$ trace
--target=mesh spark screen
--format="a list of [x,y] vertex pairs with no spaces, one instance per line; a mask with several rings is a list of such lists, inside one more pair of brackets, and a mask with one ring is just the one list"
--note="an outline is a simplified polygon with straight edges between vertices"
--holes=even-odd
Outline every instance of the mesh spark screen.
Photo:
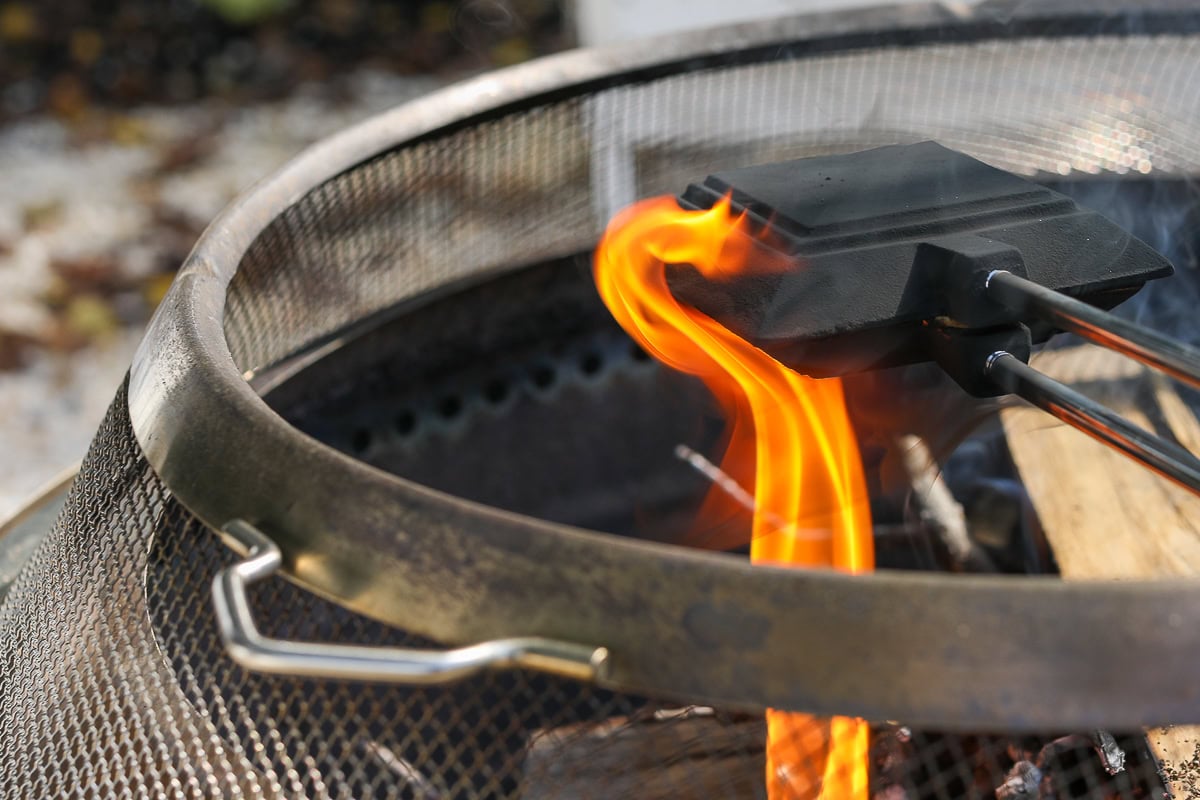
[[[218,642],[208,594],[213,574],[235,557],[170,495],[144,460],[131,432],[123,389],[98,434],[61,517],[0,606],[0,795],[7,797],[351,798],[356,797],[686,798],[765,796],[762,717],[705,708],[680,708],[527,672],[493,673],[444,688],[417,689],[252,675],[230,662]],[[246,254],[229,291],[225,330],[234,359],[241,369],[260,368],[376,311],[464,278],[588,250],[611,213],[638,196],[676,191],[700,175],[740,165],[931,138],[1021,175],[1095,173],[1187,177],[1200,169],[1200,36],[1074,37],[860,49],[745,66],[709,69],[556,101],[396,148],[310,191],[268,226]],[[908,731],[899,722],[873,728],[871,772],[875,797],[1159,797],[1163,792],[1141,735],[1116,736],[1127,757],[1125,771],[1110,777],[1087,731],[1025,736]],[[270,636],[345,643],[419,645],[424,643],[305,593],[283,580],[272,580],[252,593],[256,616]]]

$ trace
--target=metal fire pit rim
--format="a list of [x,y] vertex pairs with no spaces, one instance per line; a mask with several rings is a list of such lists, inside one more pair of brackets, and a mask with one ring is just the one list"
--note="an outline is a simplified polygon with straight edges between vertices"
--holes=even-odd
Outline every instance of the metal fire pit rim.
[[[270,222],[315,186],[396,146],[581,87],[633,82],[692,57],[718,63],[789,36],[800,42],[886,29],[896,43],[937,40],[939,26],[965,23],[940,5],[929,5],[773,21],[601,51],[582,51],[480,78],[394,110],[317,145],[242,196],[213,222],[193,250],[150,326],[131,368],[129,409],[134,432],[150,464],[178,501],[215,528],[239,516],[259,526],[278,542],[296,582],[362,613],[456,645],[509,635],[536,635],[609,647],[612,656],[609,686],[681,700],[750,709],[773,706],[955,728],[1121,727],[1200,720],[1200,691],[1190,684],[1200,639],[1185,623],[1200,616],[1200,582],[1065,583],[1038,579],[961,579],[887,573],[858,577],[755,567],[732,558],[578,531],[465,502],[383,473],[302,435],[269,410],[233,364],[222,326],[226,289],[246,249]],[[1066,2],[1012,10],[1014,20],[1052,20],[1095,5]]]

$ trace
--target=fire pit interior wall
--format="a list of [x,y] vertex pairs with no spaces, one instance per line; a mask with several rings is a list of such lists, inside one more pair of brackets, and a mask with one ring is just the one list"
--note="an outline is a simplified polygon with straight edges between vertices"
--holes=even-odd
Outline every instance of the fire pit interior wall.
[[[507,509],[624,536],[670,539],[685,525],[709,482],[676,457],[677,444],[711,452],[722,423],[701,386],[651,363],[610,320],[591,287],[587,257],[609,215],[640,196],[671,192],[716,169],[930,139],[1076,195],[1170,254],[1186,278],[1170,292],[1150,291],[1122,313],[1154,315],[1155,325],[1194,339],[1196,194],[1189,177],[1200,172],[1200,37],[1185,30],[1086,35],[1080,25],[986,26],[969,34],[912,32],[872,41],[761,48],[749,54],[617,79],[487,116],[390,150],[310,191],[267,227],[247,252],[230,288],[224,329],[235,361],[273,407],[299,429],[359,459],[442,490]],[[443,689],[257,676],[232,663],[220,644],[208,596],[212,575],[237,557],[168,493],[137,447],[122,390],[92,448],[60,521],[7,595],[0,613],[0,794],[7,796],[658,798],[765,797],[762,713],[701,707],[598,690],[581,683],[519,671],[488,673]],[[1162,797],[1163,787],[1143,735],[1072,730],[1025,734],[922,731],[881,720],[872,726],[871,791],[875,797]],[[419,646],[436,644],[360,616],[277,578],[250,592],[264,634],[298,640]],[[884,565],[939,569],[943,561],[902,535],[889,545],[883,528],[904,528],[905,515],[882,499],[880,543]],[[986,421],[966,451],[946,462],[947,477],[1006,467]]]

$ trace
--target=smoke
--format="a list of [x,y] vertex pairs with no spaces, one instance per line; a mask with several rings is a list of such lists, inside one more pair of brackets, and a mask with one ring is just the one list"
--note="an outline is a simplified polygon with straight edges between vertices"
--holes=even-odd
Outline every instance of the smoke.
[[[1050,187],[1071,197],[1079,203],[1104,215],[1169,258],[1177,271],[1173,276],[1149,282],[1138,294],[1114,310],[1115,314],[1193,345],[1200,346],[1200,181],[1189,177],[1153,176],[1117,179],[1092,178],[1047,183]],[[1193,410],[1200,412],[1200,392],[1180,387]],[[1061,337],[1066,344],[1074,338]]]

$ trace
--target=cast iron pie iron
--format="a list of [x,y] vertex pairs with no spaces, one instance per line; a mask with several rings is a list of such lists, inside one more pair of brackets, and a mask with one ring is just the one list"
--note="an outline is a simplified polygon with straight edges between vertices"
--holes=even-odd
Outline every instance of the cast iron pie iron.
[[1175,443],[1157,437],[1027,365],[1032,345],[1066,329],[1162,370],[1176,378],[1200,387],[1200,350],[1106,313],[1151,280],[1171,275],[1174,269],[1166,258],[1100,214],[1080,207],[1070,198],[930,141],[720,172],[689,186],[678,200],[686,208],[708,208],[728,194],[734,212],[746,212],[766,243],[796,259],[794,269],[719,282],[706,281],[685,267],[672,272],[671,285],[678,296],[801,373],[825,377],[933,360],[968,393],[982,398],[1013,393],[1200,494],[1200,459]]

